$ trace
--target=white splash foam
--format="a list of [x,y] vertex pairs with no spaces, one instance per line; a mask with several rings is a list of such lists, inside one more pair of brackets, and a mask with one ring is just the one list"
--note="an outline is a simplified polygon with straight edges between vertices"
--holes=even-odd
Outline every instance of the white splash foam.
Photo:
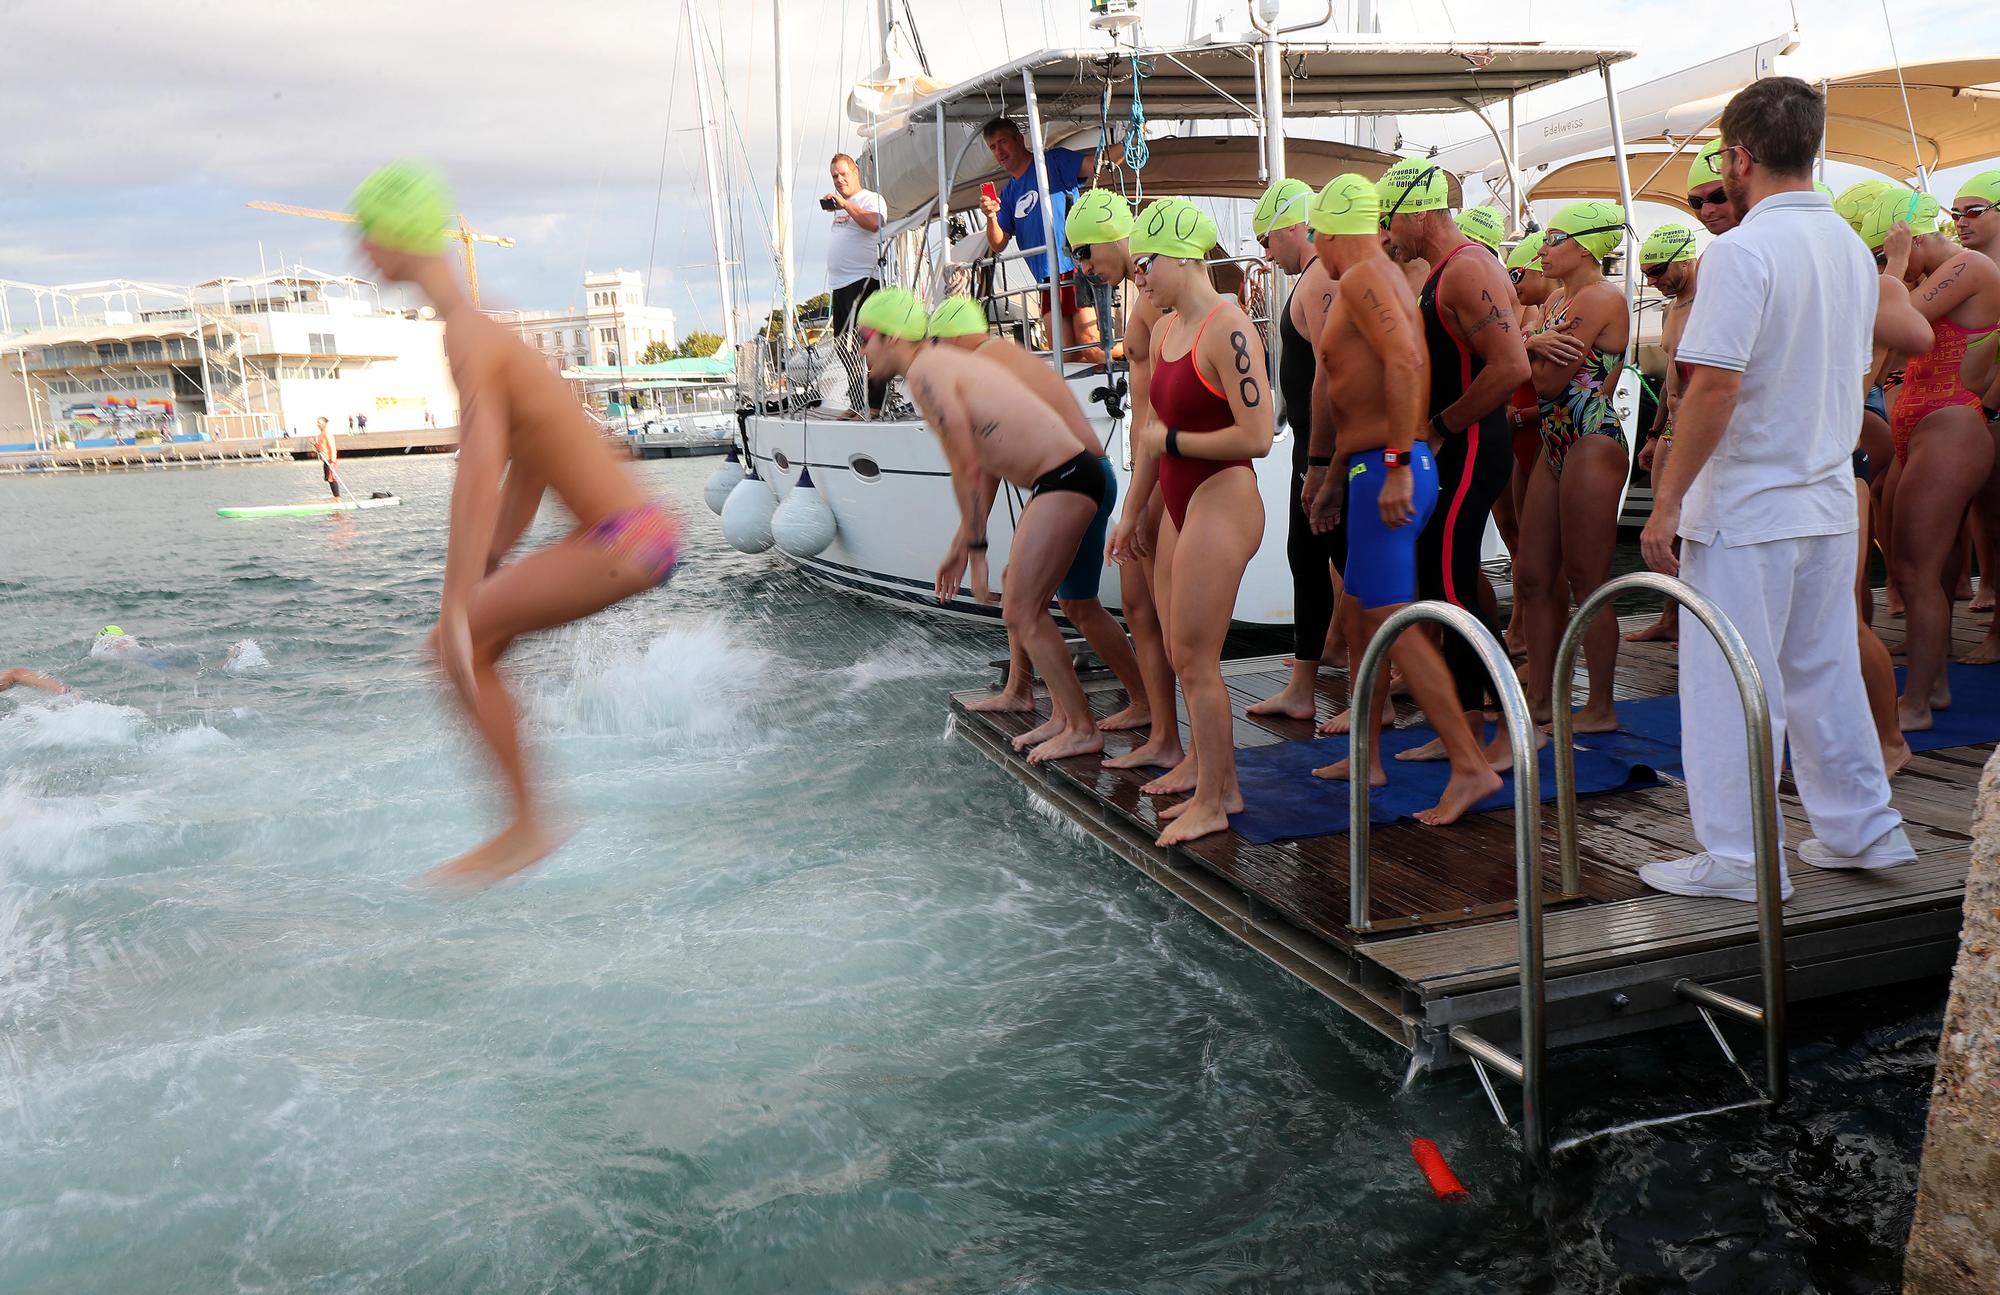
[[245,639],[231,646],[224,664],[224,669],[233,672],[248,672],[269,669],[270,663],[258,642],[253,639]]
[[[642,652],[617,651],[580,663],[584,668],[559,700],[559,712],[550,718],[577,731],[608,736],[661,736],[672,733],[700,737],[719,737],[741,729],[752,717],[769,671],[769,655],[734,638],[723,624],[713,621],[672,628],[652,639]],[[584,657],[597,656],[585,646]]]
[[965,664],[939,652],[925,652],[904,648],[891,648],[872,653],[844,669],[844,690],[851,693],[869,688],[878,684],[962,672]]
[[111,856],[115,829],[135,827],[149,821],[142,796],[124,798],[39,796],[21,783],[0,786],[0,877],[34,873],[77,874],[100,867]]
[[150,748],[154,753],[181,756],[235,745],[230,737],[205,723],[198,723],[191,727],[170,732],[155,742]]
[[111,658],[122,659],[141,654],[145,651],[144,645],[134,637],[127,635],[101,635],[94,640],[88,655],[94,658]]
[[84,699],[25,704],[0,721],[0,750],[77,750],[129,746],[134,744],[146,716],[135,708]]

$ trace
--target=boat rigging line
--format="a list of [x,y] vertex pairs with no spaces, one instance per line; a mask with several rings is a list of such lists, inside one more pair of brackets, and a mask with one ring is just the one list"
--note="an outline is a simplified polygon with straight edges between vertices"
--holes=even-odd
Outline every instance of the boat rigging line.
[[1893,26],[1885,0],[1880,0],[1881,7],[1889,42],[1898,85],[1916,164],[1915,175],[1918,191],[1928,192],[1929,175],[1923,159],[1922,148],[1914,125],[1914,121]]

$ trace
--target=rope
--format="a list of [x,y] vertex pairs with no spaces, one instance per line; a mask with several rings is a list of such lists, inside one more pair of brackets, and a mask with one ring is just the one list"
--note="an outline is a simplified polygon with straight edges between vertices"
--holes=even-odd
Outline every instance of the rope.
[[1916,176],[1920,190],[1928,190],[1928,178],[1917,133],[1914,127],[1914,120],[1893,28],[1885,0],[1881,0],[1881,8],[1890,45],[1908,130],[1916,163]]
[[1126,136],[1124,157],[1126,165],[1134,172],[1140,195],[1143,199],[1143,183],[1137,173],[1143,170],[1149,158],[1149,149],[1144,136],[1145,116],[1141,81],[1152,74],[1150,68],[1142,64],[1135,50],[1129,57],[1132,76],[1132,97],[1129,128]]

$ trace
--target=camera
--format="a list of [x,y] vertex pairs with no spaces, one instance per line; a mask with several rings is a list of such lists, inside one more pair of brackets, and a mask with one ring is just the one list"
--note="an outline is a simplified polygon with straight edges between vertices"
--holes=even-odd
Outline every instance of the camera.
[[840,204],[834,199],[830,197],[822,197],[818,203],[823,210],[830,211],[838,210]]

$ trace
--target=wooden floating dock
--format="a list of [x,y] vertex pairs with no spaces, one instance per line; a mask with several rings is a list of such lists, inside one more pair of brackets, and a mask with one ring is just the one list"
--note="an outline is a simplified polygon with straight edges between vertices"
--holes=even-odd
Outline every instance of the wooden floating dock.
[[[313,436],[228,437],[209,441],[168,442],[152,441],[129,444],[0,452],[0,473],[23,473],[169,470],[242,463],[283,462],[313,458]],[[458,447],[458,430],[453,427],[396,432],[337,431],[336,440],[341,458],[450,452]]]
[[[1078,826],[1228,932],[1410,1052],[1417,1067],[1436,1068],[1465,1062],[1446,1035],[1460,1025],[1504,1046],[1519,1041],[1519,986],[1513,810],[1473,815],[1442,829],[1409,822],[1370,827],[1371,931],[1349,927],[1349,841],[1345,833],[1258,845],[1229,832],[1161,850],[1153,801],[1138,791],[1154,772],[1105,770],[1096,756],[1030,766],[1010,740],[1048,717],[1045,694],[1035,715],[968,713],[964,704],[989,694],[976,689],[951,696],[957,732]],[[1672,987],[1683,977],[1754,1003],[1762,999],[1755,904],[1652,892],[1636,876],[1639,865],[1694,852],[1684,787],[1667,778],[1666,785],[1577,801],[1582,896],[1559,899],[1556,807],[1544,803],[1538,868],[1544,887],[1548,1042],[1553,1047],[1682,1023],[1697,1013]],[[1811,833],[1788,776],[1779,785],[1793,898],[1784,907],[1789,1001],[1949,973],[1957,950],[1977,783],[1992,744],[1923,752],[1891,784],[1919,860],[1880,872],[1826,872],[1797,861],[1796,845]],[[1285,685],[1285,657],[1225,661],[1238,749],[1310,737],[1315,723],[1346,707],[1346,677],[1321,672],[1315,722],[1249,716],[1245,709]],[[1619,699],[1664,696],[1676,691],[1675,647],[1623,643],[1618,674]],[[1084,680],[1100,717],[1125,705],[1123,688],[1107,675]],[[1954,653],[1970,649],[1984,633],[1977,619],[1957,604]],[[1901,621],[1877,614],[1877,626],[1894,651],[1902,641]],[[1134,736],[1107,736],[1107,754],[1129,749]],[[1346,783],[1324,783],[1324,795],[1346,798]],[[1399,700],[1399,725],[1417,713]]]

